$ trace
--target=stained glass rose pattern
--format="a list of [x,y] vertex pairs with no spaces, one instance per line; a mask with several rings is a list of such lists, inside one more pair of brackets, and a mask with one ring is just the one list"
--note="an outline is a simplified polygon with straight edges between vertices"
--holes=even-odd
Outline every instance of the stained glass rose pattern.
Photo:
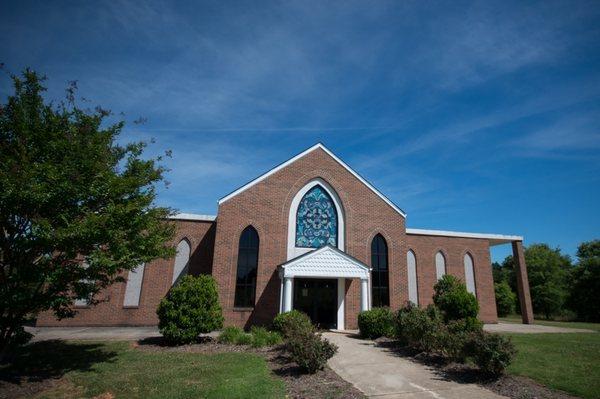
[[334,204],[330,196],[321,186],[317,185],[308,191],[302,199],[298,207],[296,223],[296,247],[319,248],[326,245],[337,246],[337,212]]

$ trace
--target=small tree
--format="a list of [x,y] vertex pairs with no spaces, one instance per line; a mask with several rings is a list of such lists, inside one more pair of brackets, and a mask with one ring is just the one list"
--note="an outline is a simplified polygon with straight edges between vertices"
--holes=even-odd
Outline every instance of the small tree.
[[502,281],[504,282],[494,284],[497,312],[498,316],[502,317],[506,316],[515,312],[516,295],[511,289],[507,281]]
[[465,284],[452,275],[444,275],[434,286],[434,294],[433,299],[434,303],[443,313],[445,321],[473,318],[477,317],[479,309],[479,305],[475,296],[467,291]]
[[72,317],[75,313],[72,304],[76,298],[88,298],[91,305],[97,303],[94,294],[119,279],[121,273],[158,257],[171,257],[175,250],[166,244],[173,234],[174,226],[164,221],[171,210],[155,206],[155,185],[163,179],[164,169],[156,164],[160,159],[142,159],[145,143],[116,144],[124,123],[109,124],[105,120],[112,114],[99,108],[93,111],[78,108],[74,101],[75,85],[69,87],[66,101],[57,105],[44,102],[44,80],[27,68],[20,77],[12,76],[14,92],[0,108],[0,353],[4,355],[10,344],[23,342],[23,325],[26,319],[46,310],[52,310],[58,318]]
[[194,342],[200,333],[207,333],[222,327],[223,323],[222,311],[219,301],[216,283],[212,276],[202,275],[196,277],[188,275],[169,291],[166,297],[162,299],[156,312],[159,318],[159,330],[168,342],[172,344],[181,344]]

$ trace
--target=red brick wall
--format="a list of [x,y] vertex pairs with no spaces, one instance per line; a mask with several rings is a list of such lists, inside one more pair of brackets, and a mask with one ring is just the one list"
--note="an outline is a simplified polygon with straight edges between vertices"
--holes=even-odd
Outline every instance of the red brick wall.
[[[391,292],[391,306],[396,308],[407,299],[405,230],[404,218],[342,166],[321,149],[317,149],[220,205],[218,215],[213,273],[220,287],[220,298],[224,311],[225,323],[245,327],[251,324],[268,324],[278,312],[280,283],[276,267],[287,260],[287,236],[289,209],[294,196],[304,185],[316,178],[323,178],[337,192],[343,205],[345,216],[345,251],[366,264],[370,264],[370,247],[372,238],[378,233],[382,234],[388,243],[390,270]],[[238,247],[240,234],[247,225],[253,225],[259,233],[260,243],[256,298],[255,309],[233,309]],[[348,292],[346,303],[346,328],[355,328],[360,302],[360,281],[347,282]]]
[[496,306],[488,240],[482,239],[431,236],[426,236],[407,234],[406,239],[408,247],[414,251],[416,258],[419,305],[423,306],[432,303],[433,287],[436,281],[435,260],[435,255],[440,249],[446,258],[446,270],[448,274],[454,275],[464,281],[465,277],[464,268],[464,255],[468,252],[473,256],[476,294],[480,307],[480,320],[489,323],[497,323]]
[[[77,315],[73,318],[59,321],[55,319],[51,312],[45,312],[39,315],[37,321],[37,326],[118,326],[155,325],[159,323],[156,314],[156,308],[171,286],[174,264],[174,259],[159,259],[146,264],[142,284],[139,306],[135,308],[124,308],[123,304],[125,289],[125,283],[118,283],[114,284],[98,294],[98,298],[105,300],[94,307],[86,308],[77,308]],[[191,274],[210,273],[212,269],[212,259],[214,243],[215,224],[211,222],[190,221],[176,220],[177,232],[171,244],[175,246],[183,239],[187,238],[191,245],[191,252],[189,270]]]

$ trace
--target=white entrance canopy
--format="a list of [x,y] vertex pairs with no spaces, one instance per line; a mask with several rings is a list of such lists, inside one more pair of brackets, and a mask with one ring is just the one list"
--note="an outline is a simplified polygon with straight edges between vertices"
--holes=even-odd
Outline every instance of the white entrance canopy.
[[285,263],[280,266],[280,278],[306,277],[323,278],[358,278],[364,280],[368,280],[370,272],[370,268],[359,261],[336,248],[329,246],[325,246],[297,257]]
[[369,310],[369,288],[370,268],[358,260],[338,249],[331,246],[325,246],[299,256],[281,265],[279,269],[279,275],[281,280],[280,295],[280,312],[286,312],[293,309],[293,278],[329,278],[338,280],[338,295],[337,328],[344,330],[344,318],[346,279],[361,279],[361,311]]

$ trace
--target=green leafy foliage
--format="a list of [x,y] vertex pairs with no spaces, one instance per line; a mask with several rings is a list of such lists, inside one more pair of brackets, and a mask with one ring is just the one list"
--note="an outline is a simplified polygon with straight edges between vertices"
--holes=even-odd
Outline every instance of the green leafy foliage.
[[301,330],[290,335],[286,345],[293,361],[297,363],[300,368],[304,371],[313,374],[322,369],[326,364],[327,360],[331,358],[337,351],[337,346],[321,336],[320,334],[305,330]]
[[183,277],[178,285],[171,288],[166,297],[161,300],[157,310],[159,321],[159,330],[168,342],[172,344],[181,344],[194,342],[200,333],[207,333],[222,327],[223,321],[222,311],[219,302],[216,283],[212,276],[202,275],[196,277],[189,275]]
[[283,342],[282,337],[278,332],[274,331],[268,331],[266,328],[253,326],[250,332],[252,339],[251,345],[254,347],[261,347],[277,345]]
[[273,329],[281,334],[286,338],[297,333],[306,331],[311,332],[315,332],[315,328],[310,319],[306,314],[297,310],[293,310],[288,312],[278,314],[273,321]]
[[499,317],[504,317],[511,314],[515,313],[516,295],[511,289],[507,281],[503,281],[499,283],[495,283],[494,287],[495,291],[495,297],[496,301],[497,313]]
[[439,308],[443,315],[446,322],[452,320],[456,320],[470,318],[476,318],[479,311],[479,305],[475,296],[467,291],[465,284],[459,280],[454,276],[446,274],[434,285],[434,293],[433,300],[435,305]]
[[394,330],[394,317],[389,308],[383,307],[360,312],[358,316],[358,323],[360,334],[363,338],[375,339],[383,336],[392,337]]
[[423,309],[411,304],[399,310],[396,317],[395,330],[395,334],[400,343],[420,351],[431,352],[438,350],[440,347],[440,335],[444,327],[442,318],[440,312],[433,306]]
[[219,343],[230,344],[237,344],[239,339],[240,335],[244,334],[244,332],[241,328],[233,326],[229,326],[224,328],[222,332],[218,336],[217,340]]
[[0,349],[3,353],[26,319],[46,310],[52,310],[58,318],[73,317],[73,301],[78,298],[90,298],[90,304],[97,304],[96,293],[121,278],[121,273],[159,257],[166,258],[174,256],[174,249],[168,244],[175,227],[165,219],[172,213],[169,209],[155,206],[156,184],[163,180],[164,168],[159,165],[160,158],[153,159],[143,156],[145,142],[118,144],[124,122],[108,123],[111,112],[98,108],[90,110],[79,108],[75,101],[76,86],[69,86],[67,100],[57,105],[44,101],[44,79],[28,69],[19,76],[12,76],[14,91],[0,107],[0,229],[0,311]]
[[578,264],[573,270],[570,276],[570,292],[568,298],[568,304],[569,308],[576,312],[578,318],[585,321],[600,322],[600,301],[597,296],[600,291],[600,240],[593,240],[595,241],[585,242],[580,245],[577,252]]
[[472,358],[475,363],[481,370],[489,374],[498,375],[503,373],[505,369],[509,366],[516,353],[516,349],[510,339],[502,335],[483,332],[472,334],[465,347],[465,353]]

